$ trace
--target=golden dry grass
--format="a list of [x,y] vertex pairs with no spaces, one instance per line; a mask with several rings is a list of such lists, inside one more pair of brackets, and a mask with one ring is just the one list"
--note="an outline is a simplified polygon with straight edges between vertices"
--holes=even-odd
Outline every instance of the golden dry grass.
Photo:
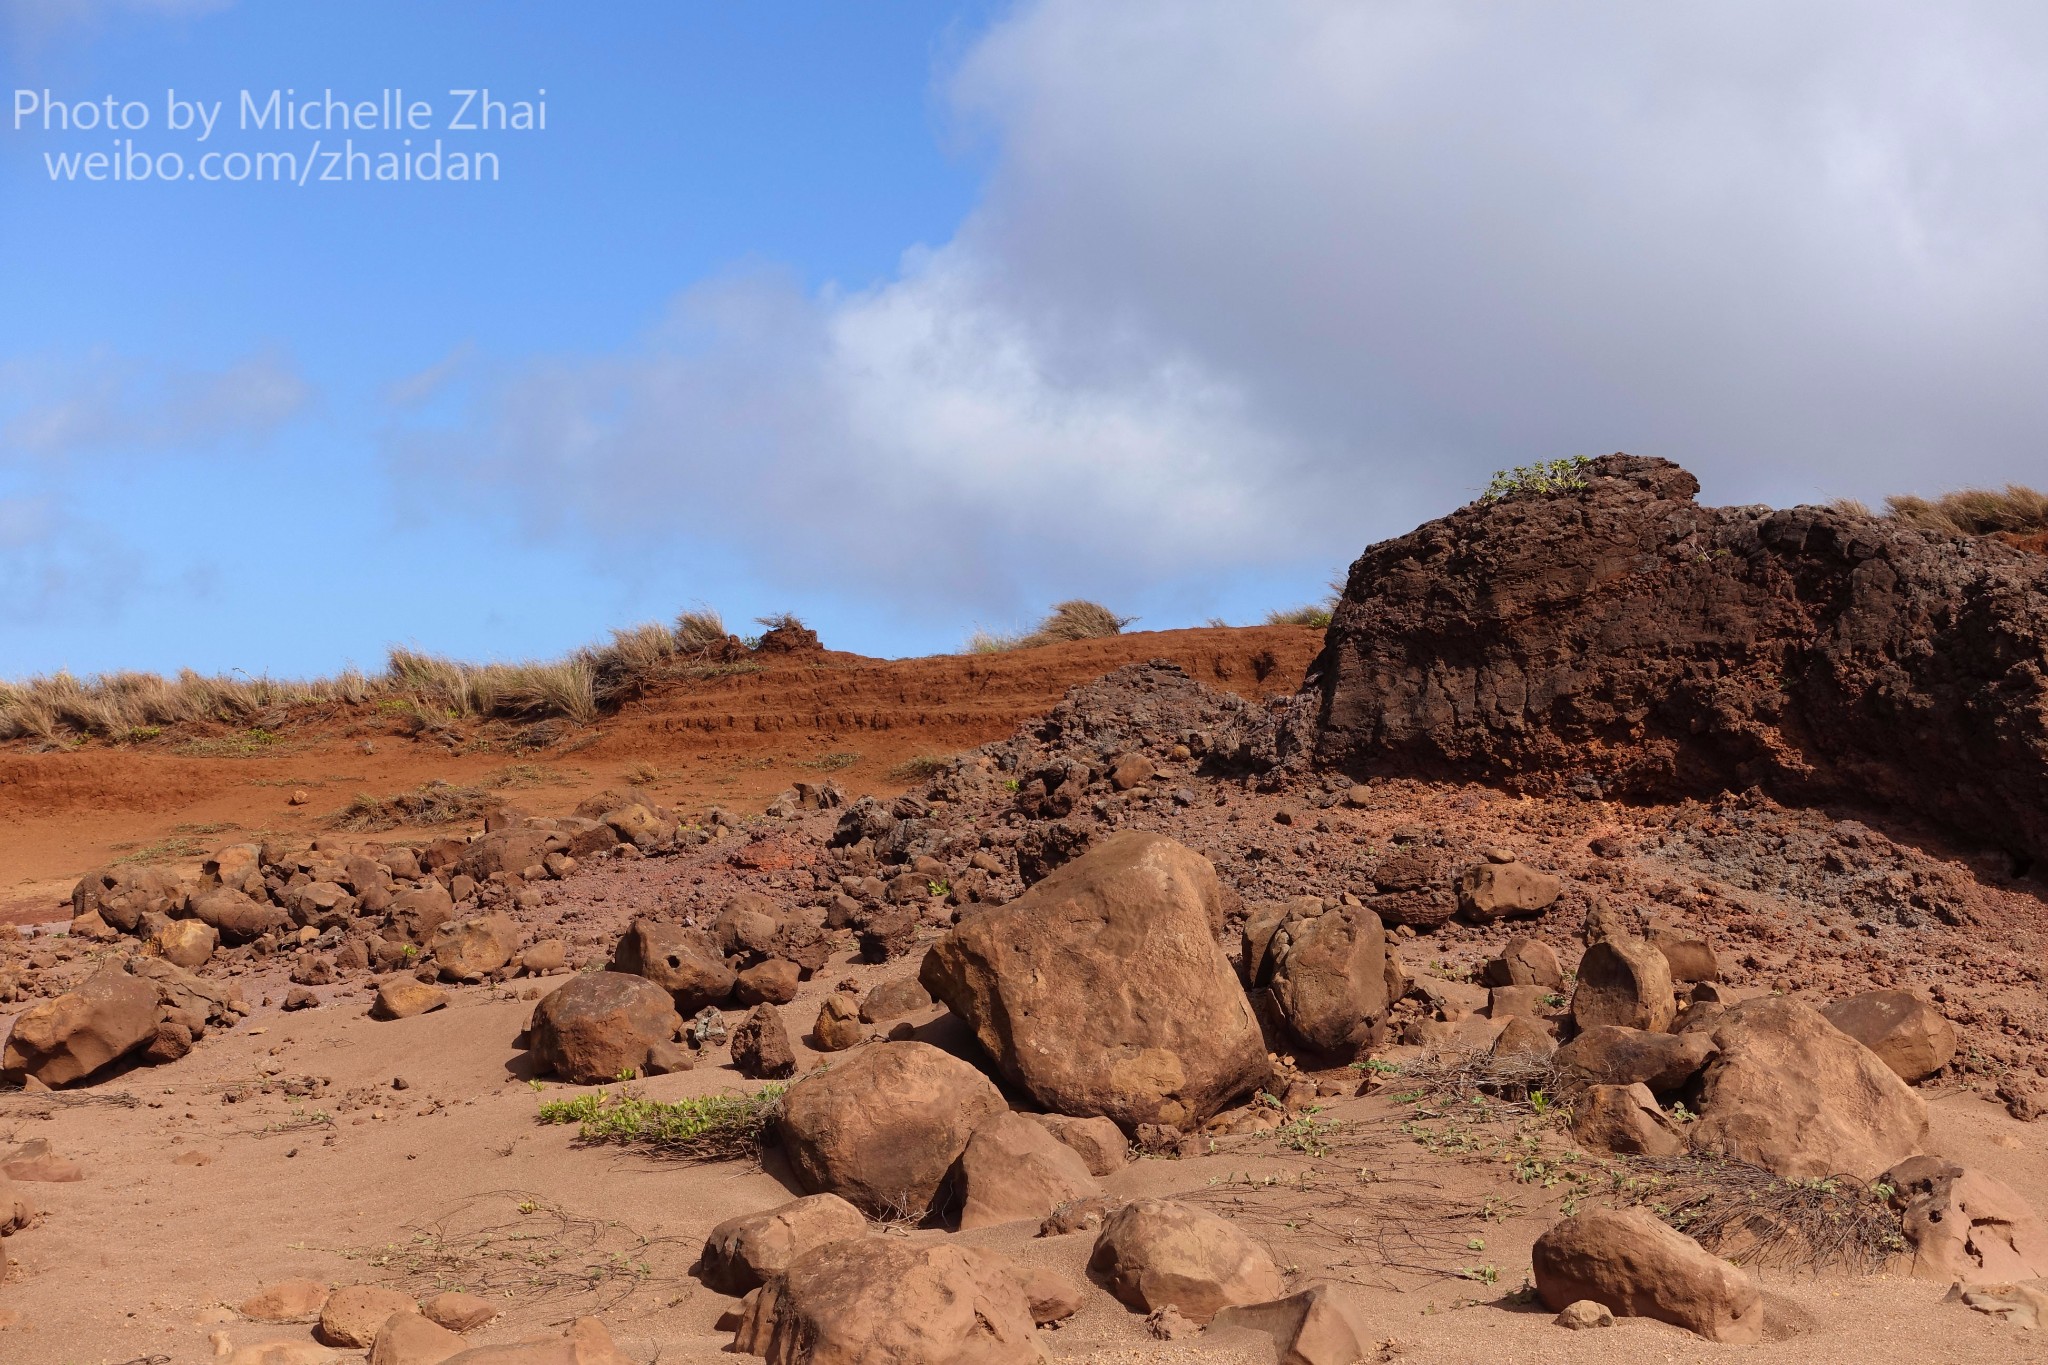
[[469,664],[404,646],[390,649],[384,671],[373,678],[351,667],[333,678],[293,681],[182,672],[173,678],[137,671],[81,677],[64,671],[0,684],[0,741],[24,739],[60,745],[86,736],[142,743],[173,727],[198,724],[275,730],[295,708],[327,704],[391,706],[437,722],[460,719],[537,720],[556,717],[587,725],[636,694],[654,677],[693,677],[703,662],[728,648],[728,635],[717,612],[684,612],[673,629],[655,622],[613,632],[609,643],[583,648],[557,660]]
[[[1909,494],[1887,497],[1885,517],[1919,528],[1950,535],[1985,536],[2003,532],[2024,535],[2048,531],[2048,494],[2017,484],[2007,484],[2002,490],[1960,489],[1931,500]],[[1872,515],[1867,505],[1845,498],[1832,504],[1842,510],[1861,515]]]
[[993,653],[1117,635],[1137,618],[1119,616],[1100,604],[1082,599],[1073,599],[1058,604],[1030,633],[1004,636],[979,629],[968,639],[965,653]]

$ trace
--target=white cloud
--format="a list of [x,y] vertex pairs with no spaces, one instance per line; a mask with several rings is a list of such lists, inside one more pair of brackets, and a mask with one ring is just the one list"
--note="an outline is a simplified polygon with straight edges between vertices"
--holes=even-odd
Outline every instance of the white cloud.
[[949,243],[907,252],[898,276],[872,291],[805,294],[771,276],[728,280],[692,291],[661,328],[608,356],[522,365],[486,384],[468,424],[400,436],[395,458],[444,468],[511,499],[535,525],[678,530],[736,545],[773,576],[1007,609],[1020,593],[1142,585],[1197,572],[1275,564],[1324,565],[1463,499],[1500,464],[1621,448],[1682,459],[1722,498],[1783,499],[2029,477],[2048,418],[2048,84],[2048,11],[2016,3],[1538,4],[1047,0],[998,23],[947,80],[953,108],[995,141],[995,165],[982,202]]
[[205,449],[226,443],[259,441],[308,409],[314,392],[287,355],[274,350],[260,351],[215,371],[188,370],[132,360],[101,350],[80,358],[36,357],[0,363],[0,458],[55,458],[92,453]]

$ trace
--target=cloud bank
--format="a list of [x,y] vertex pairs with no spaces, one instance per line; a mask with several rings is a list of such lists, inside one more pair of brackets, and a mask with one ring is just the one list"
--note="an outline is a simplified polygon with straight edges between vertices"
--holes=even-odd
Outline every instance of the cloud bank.
[[454,421],[406,421],[388,448],[403,478],[440,477],[518,510],[536,530],[693,535],[735,547],[771,579],[1003,610],[1036,593],[1124,591],[1194,573],[1329,564],[1470,496],[1495,467],[1618,448],[1681,459],[1723,500],[1795,500],[2037,476],[2048,314],[2048,11],[2020,4],[1506,4],[1045,0],[997,23],[943,80],[958,125],[993,142],[995,165],[979,206],[949,242],[908,250],[891,280],[809,293],[768,272],[692,289],[656,326],[610,355],[471,366],[468,405]]

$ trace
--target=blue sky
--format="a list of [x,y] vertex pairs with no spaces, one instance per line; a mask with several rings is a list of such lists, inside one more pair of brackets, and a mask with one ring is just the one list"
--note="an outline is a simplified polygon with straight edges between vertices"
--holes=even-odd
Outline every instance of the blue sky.
[[[1361,548],[1467,499],[1499,466],[1623,448],[1686,462],[1714,500],[1787,502],[2039,478],[2048,333],[2048,24],[2028,5],[1734,4],[1690,10],[1607,4],[1473,6],[1324,0],[834,4],[236,3],[231,0],[0,0],[0,673],[190,667],[295,676],[377,664],[391,642],[473,658],[544,656],[701,602],[730,619],[795,609],[834,646],[882,655],[934,652],[1084,594],[1164,628],[1306,601]],[[438,134],[449,148],[497,154],[495,183],[91,183],[51,178],[48,158],[114,147],[107,132],[49,131],[23,101],[140,100],[151,126],[125,135],[146,152],[305,151],[317,135],[220,129],[206,145],[164,127],[166,91],[235,108],[240,90],[429,100],[440,123],[473,87],[547,104],[546,130]]]

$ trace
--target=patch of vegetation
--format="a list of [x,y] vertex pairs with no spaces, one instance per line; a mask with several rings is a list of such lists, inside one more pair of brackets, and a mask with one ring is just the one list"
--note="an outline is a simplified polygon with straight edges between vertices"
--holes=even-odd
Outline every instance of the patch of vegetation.
[[800,762],[798,766],[808,769],[826,772],[838,771],[861,762],[862,754],[852,751],[838,751],[823,755],[817,758]]
[[1138,618],[1119,616],[1100,604],[1082,599],[1073,599],[1058,604],[1032,631],[1019,635],[1004,635],[978,630],[969,638],[965,652],[974,653],[1004,652],[1082,640],[1116,636]]
[[503,799],[479,787],[459,787],[437,779],[409,792],[382,799],[359,793],[330,820],[333,828],[354,831],[376,831],[408,826],[423,826],[475,821]]
[[1284,625],[1308,627],[1316,629],[1327,629],[1331,622],[1334,610],[1334,600],[1322,603],[1309,605],[1286,610],[1276,610],[1268,613],[1265,619],[1267,625]]
[[[2002,490],[1972,489],[1957,490],[1931,500],[1911,495],[1895,495],[1886,499],[1886,516],[1907,525],[1951,535],[1986,536],[2004,533],[2023,537],[2048,531],[2048,494],[2022,485],[2008,484]],[[1834,504],[1845,510],[1869,516],[1869,509],[1850,499]]]
[[949,769],[953,761],[951,757],[932,754],[920,754],[907,759],[891,768],[886,776],[893,780],[908,783],[928,781]]
[[623,1092],[615,1096],[608,1089],[567,1099],[542,1101],[538,1120],[548,1124],[578,1124],[581,1141],[642,1147],[691,1161],[743,1160],[757,1155],[787,1087],[771,1084],[754,1093],[694,1097],[673,1101],[655,1101]]
[[1571,456],[1497,471],[1479,500],[1483,502],[1491,502],[1522,494],[1550,494],[1586,489],[1589,485],[1582,472],[1591,462],[1587,456]]
[[204,857],[209,850],[190,837],[179,835],[135,848],[112,861],[116,864],[138,864]]

